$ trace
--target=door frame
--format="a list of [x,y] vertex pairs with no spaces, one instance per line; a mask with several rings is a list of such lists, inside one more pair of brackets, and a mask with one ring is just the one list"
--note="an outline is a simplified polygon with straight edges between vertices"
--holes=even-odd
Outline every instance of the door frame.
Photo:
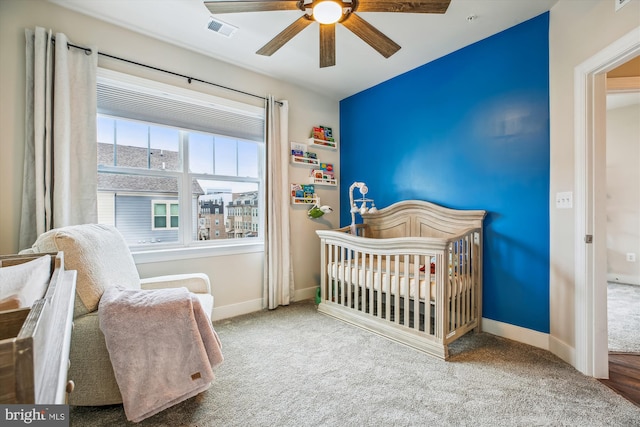
[[[574,71],[574,120],[575,222],[574,300],[575,304],[575,367],[584,374],[598,378],[608,378],[608,351],[606,271],[606,72],[616,67],[640,54],[640,27],[637,27],[576,67]],[[589,235],[593,236],[593,244],[586,243],[585,237]]]

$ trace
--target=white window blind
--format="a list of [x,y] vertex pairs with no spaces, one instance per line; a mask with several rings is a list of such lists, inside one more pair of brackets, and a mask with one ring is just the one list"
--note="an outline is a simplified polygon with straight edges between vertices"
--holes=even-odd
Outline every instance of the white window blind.
[[97,83],[97,101],[98,113],[118,117],[132,119],[221,135],[260,142],[264,141],[264,108],[222,99],[216,97],[185,89],[176,90],[174,86],[166,86],[161,83],[151,82],[130,76],[125,76],[105,70],[100,70]]

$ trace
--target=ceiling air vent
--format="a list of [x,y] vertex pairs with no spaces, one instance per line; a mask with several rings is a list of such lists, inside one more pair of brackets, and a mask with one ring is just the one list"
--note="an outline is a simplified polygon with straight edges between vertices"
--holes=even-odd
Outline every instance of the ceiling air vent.
[[208,29],[226,37],[230,38],[235,32],[238,28],[230,24],[224,22],[216,18],[210,17],[207,27]]

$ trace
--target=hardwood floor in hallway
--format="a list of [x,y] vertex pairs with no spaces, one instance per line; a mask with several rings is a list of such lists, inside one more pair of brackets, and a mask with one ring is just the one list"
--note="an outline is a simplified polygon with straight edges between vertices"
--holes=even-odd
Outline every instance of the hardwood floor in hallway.
[[635,404],[640,407],[640,353],[631,353],[609,352],[609,379],[600,379],[601,382]]

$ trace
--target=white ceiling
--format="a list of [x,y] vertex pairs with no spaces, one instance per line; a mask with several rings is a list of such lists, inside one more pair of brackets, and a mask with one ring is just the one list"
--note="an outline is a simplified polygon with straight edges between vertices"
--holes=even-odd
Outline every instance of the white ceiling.
[[640,90],[635,92],[611,93],[607,94],[607,109],[609,110],[626,107],[631,105],[635,105],[640,104]]
[[[558,0],[452,0],[446,14],[357,13],[402,47],[396,54],[386,59],[341,25],[336,26],[336,66],[319,69],[319,32],[317,23],[313,23],[287,43],[271,57],[256,55],[256,51],[304,13],[300,11],[284,11],[220,14],[215,17],[239,28],[230,39],[207,29],[210,13],[201,0],[48,0],[53,3],[197,52],[292,83],[304,86],[313,85],[316,90],[338,100],[342,99],[536,16],[550,9]],[[113,55],[126,57],[126,52],[105,52]],[[206,75],[194,77],[208,79]]]

